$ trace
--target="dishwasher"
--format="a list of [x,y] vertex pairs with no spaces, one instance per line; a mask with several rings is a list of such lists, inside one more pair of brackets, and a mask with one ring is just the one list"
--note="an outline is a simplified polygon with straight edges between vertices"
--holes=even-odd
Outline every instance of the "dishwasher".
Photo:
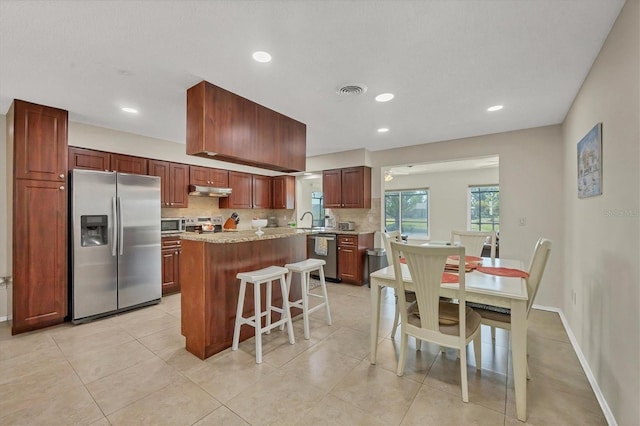
[[[310,258],[325,260],[326,264],[324,268],[325,279],[334,282],[340,282],[338,276],[337,267],[338,263],[337,236],[336,234],[330,234],[321,233],[317,234],[308,235],[307,242],[307,256]],[[318,278],[318,275],[312,275],[313,277]]]

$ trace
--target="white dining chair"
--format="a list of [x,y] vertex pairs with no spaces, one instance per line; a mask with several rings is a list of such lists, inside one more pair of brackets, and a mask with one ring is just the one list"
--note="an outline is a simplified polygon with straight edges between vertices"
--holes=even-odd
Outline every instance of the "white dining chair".
[[394,262],[394,269],[401,319],[400,323],[401,339],[397,370],[397,375],[402,377],[405,368],[409,334],[417,339],[459,350],[462,396],[464,402],[469,402],[468,393],[466,345],[473,340],[476,370],[480,372],[481,366],[480,315],[466,306],[465,283],[465,274],[459,274],[459,286],[456,296],[458,303],[450,303],[440,300],[440,288],[446,260],[448,256],[457,255],[464,259],[465,251],[464,247],[411,246],[391,241],[392,254],[394,258],[405,257],[414,288],[419,316],[411,314],[415,308],[414,304],[409,304],[405,296],[405,285],[402,274],[402,266],[400,262]]
[[490,256],[493,261],[496,256],[496,233],[493,231],[468,231],[452,230],[450,241],[452,245],[458,243],[465,247],[466,255],[481,257],[484,246],[487,241],[489,241],[490,247]]
[[[401,236],[399,231],[390,231],[382,234],[382,238],[385,250],[387,261],[389,267],[393,266],[395,262],[393,257],[390,243],[393,241],[396,242],[401,240]],[[397,291],[396,289],[395,303],[395,307],[394,322],[392,327],[391,338],[395,338],[396,331],[399,323],[400,313],[398,307],[398,300]]]
[[[528,278],[526,278],[527,288],[529,297],[527,303],[527,320],[536,295],[547,263],[551,248],[552,242],[544,238],[540,238],[535,245],[534,252],[528,270]],[[477,304],[470,304],[473,308],[482,318],[482,323],[491,327],[491,332],[492,340],[495,341],[495,327],[511,330],[511,317],[509,309]],[[527,365],[527,376],[529,379],[529,370]]]

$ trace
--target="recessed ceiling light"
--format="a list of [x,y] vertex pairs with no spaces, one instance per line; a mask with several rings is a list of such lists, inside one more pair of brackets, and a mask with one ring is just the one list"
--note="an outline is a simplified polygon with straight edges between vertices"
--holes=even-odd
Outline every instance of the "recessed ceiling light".
[[394,97],[395,96],[391,93],[384,93],[377,95],[375,98],[376,101],[381,102],[387,102],[393,99]]
[[128,107],[122,107],[121,110],[125,112],[133,114],[137,114],[138,112],[138,110],[134,108]]
[[378,133],[384,133],[389,131],[389,128],[381,128],[377,129]]
[[261,63],[265,63],[270,62],[272,58],[270,54],[268,52],[262,51],[255,51],[252,56],[254,60]]
[[503,105],[495,105],[488,108],[487,107],[487,111],[492,112],[497,111],[503,109]]

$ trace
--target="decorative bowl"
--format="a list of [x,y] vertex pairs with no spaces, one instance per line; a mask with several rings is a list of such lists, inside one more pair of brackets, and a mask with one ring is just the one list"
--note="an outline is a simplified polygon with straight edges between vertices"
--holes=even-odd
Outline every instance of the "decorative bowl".
[[257,235],[261,235],[265,233],[261,230],[262,227],[266,227],[267,223],[267,219],[254,219],[251,221],[252,227],[259,229],[256,232]]

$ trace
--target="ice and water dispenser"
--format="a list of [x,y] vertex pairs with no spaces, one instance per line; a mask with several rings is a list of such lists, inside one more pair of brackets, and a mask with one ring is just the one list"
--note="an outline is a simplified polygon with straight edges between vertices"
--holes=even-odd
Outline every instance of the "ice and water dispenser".
[[108,245],[108,219],[107,215],[81,215],[81,246],[84,247]]

